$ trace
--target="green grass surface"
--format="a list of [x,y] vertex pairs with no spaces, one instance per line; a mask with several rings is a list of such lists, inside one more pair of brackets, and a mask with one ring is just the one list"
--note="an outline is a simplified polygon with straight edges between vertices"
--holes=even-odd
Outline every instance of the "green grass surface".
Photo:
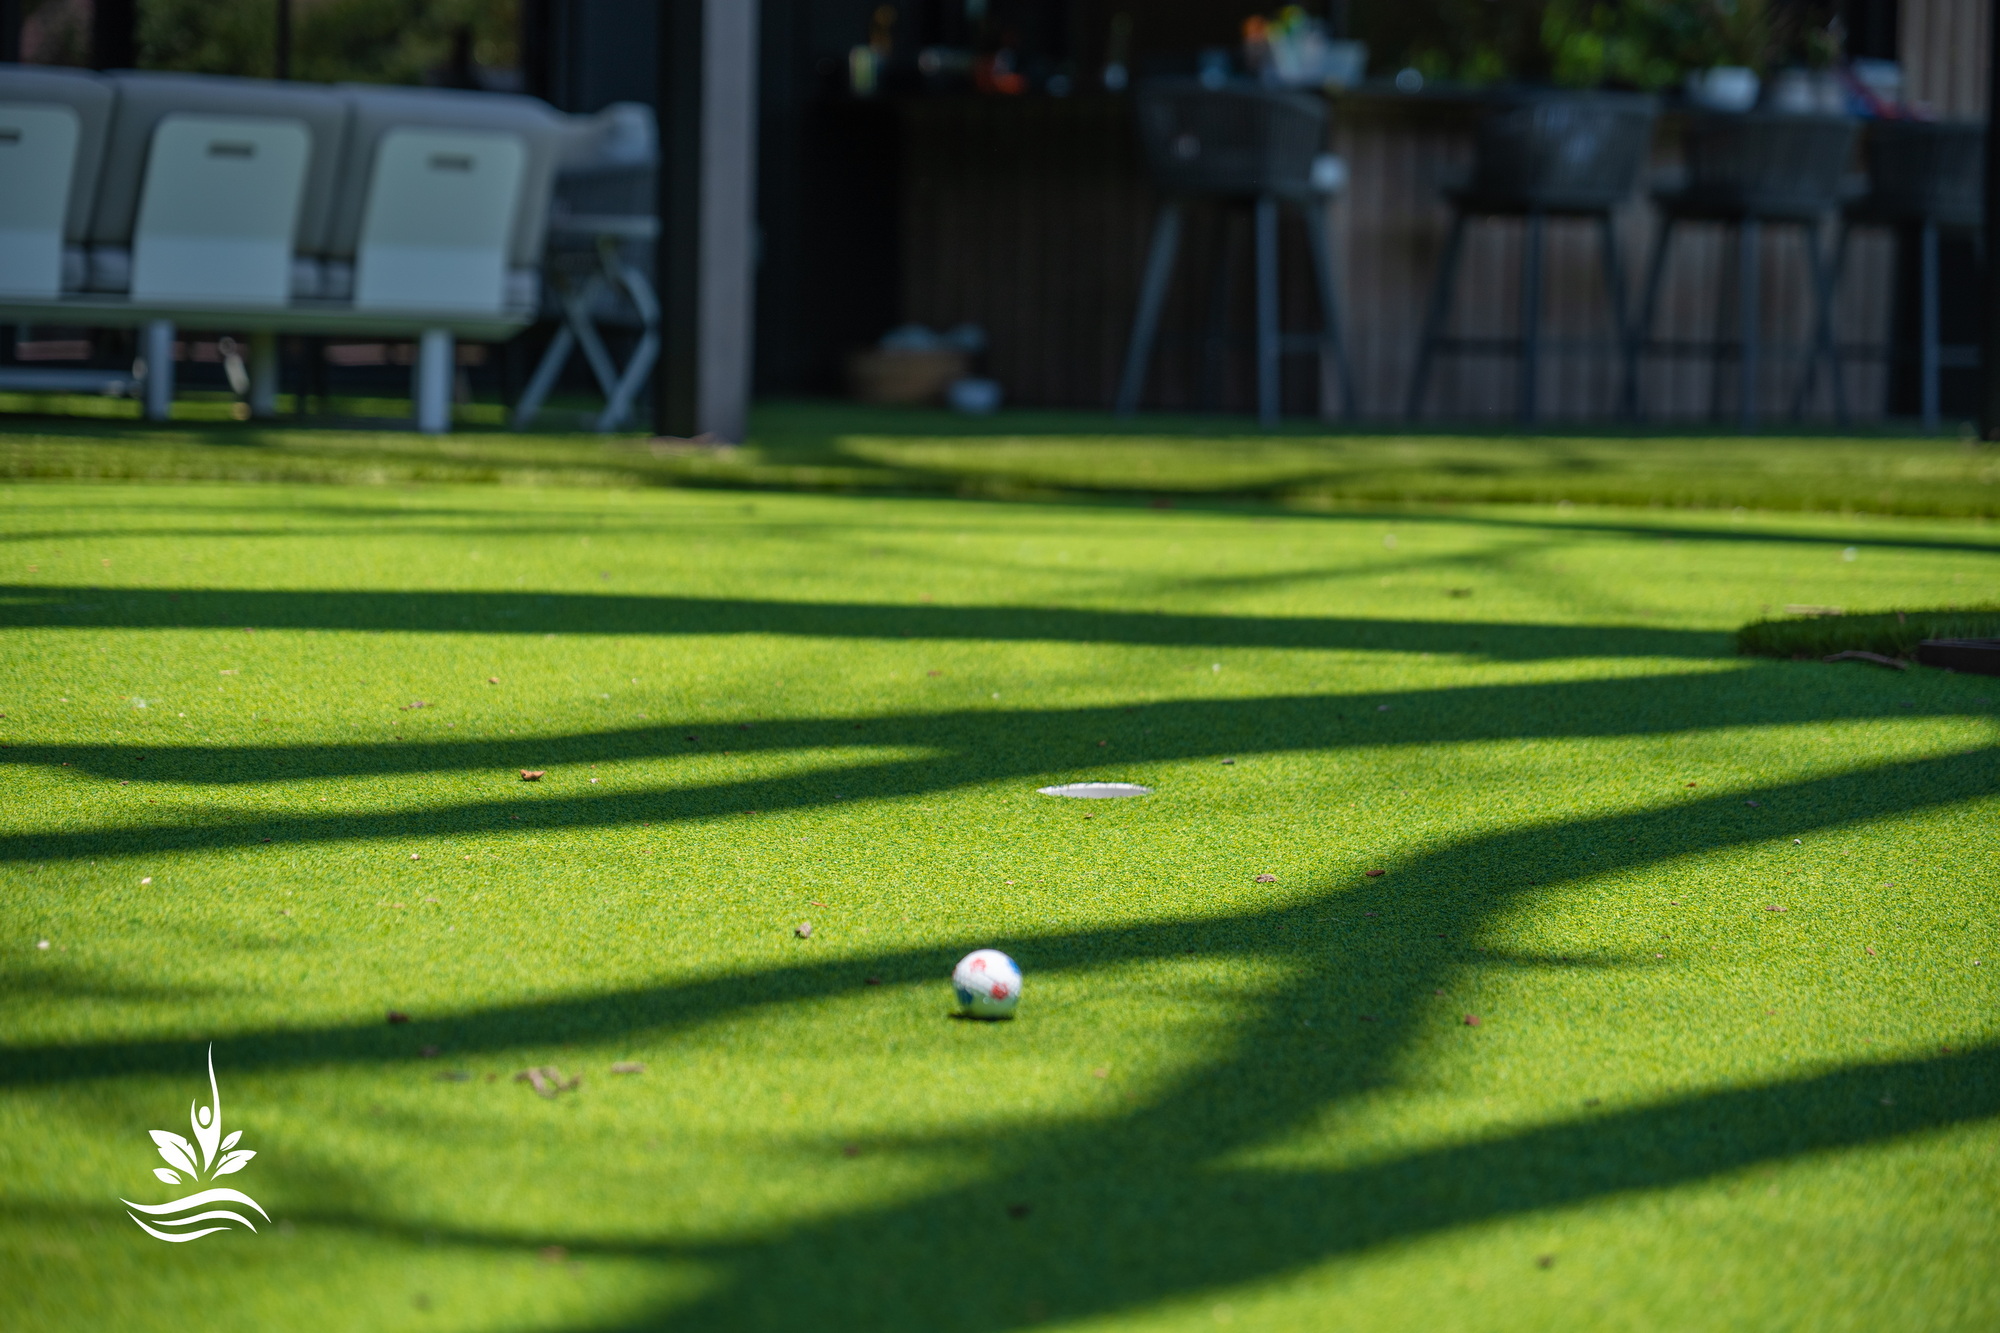
[[1914,609],[1863,614],[1830,613],[1759,620],[1743,627],[1736,636],[1739,653],[1780,657],[1820,657],[1844,651],[1865,651],[1914,661],[1919,643],[1927,639],[1974,639],[2000,637],[2000,606],[1988,605],[1949,609]]
[[[1734,627],[1782,604],[1939,605],[1996,587],[2000,540],[1981,523],[1511,508],[1329,514],[655,490],[49,485],[0,490],[0,765],[0,1282],[8,1328],[39,1330],[1519,1329],[1991,1329],[2000,1323],[2000,749],[1991,679],[1734,656]],[[141,1234],[119,1203],[171,1200],[148,1130],[187,1130],[212,1042],[226,1126],[260,1155],[235,1177],[274,1224],[170,1246]],[[1013,952],[1028,978],[1017,1022],[950,1019],[949,964],[979,944]],[[1040,784],[1136,779],[1154,796],[1090,804],[1037,797]],[[548,1100],[512,1076],[548,1064],[584,1082]]]
[[[1010,411],[979,421],[935,411],[871,409],[836,403],[771,403],[758,409],[745,447],[714,449],[622,436],[501,432],[499,408],[488,404],[461,409],[461,433],[430,440],[402,430],[243,424],[227,421],[227,399],[190,397],[177,404],[180,421],[156,428],[132,419],[130,402],[0,395],[0,411],[52,408],[100,413],[99,418],[18,417],[0,438],[0,479],[397,483],[473,482],[630,488],[661,485],[948,494],[981,497],[1226,497],[1321,509],[1362,503],[1531,502],[2000,518],[2000,450],[1965,441],[1880,434],[1704,434],[1575,430],[1537,434],[1352,428],[1294,421],[1269,434],[1240,419],[1160,415],[1123,423],[1105,413]],[[343,401],[339,410],[373,418],[408,412],[395,400]],[[577,412],[547,413],[551,424]]]

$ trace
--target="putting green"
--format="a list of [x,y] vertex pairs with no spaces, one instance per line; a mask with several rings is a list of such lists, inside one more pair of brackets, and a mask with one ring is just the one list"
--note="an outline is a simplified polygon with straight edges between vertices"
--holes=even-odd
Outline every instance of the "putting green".
[[[1869,609],[1993,600],[2000,536],[1981,523],[1509,508],[1367,515],[648,491],[26,485],[1,491],[0,756],[0,1287],[18,1329],[1180,1329],[1990,1329],[2000,1324],[2000,779],[1999,680],[1728,656],[1733,628],[1794,603]],[[272,1220],[179,1245],[149,1238],[124,1207],[179,1199],[148,1130],[189,1136],[212,1042],[225,1129],[258,1155],[230,1177]],[[952,1020],[949,965],[976,945],[1006,948],[1027,974],[1018,1022]],[[1034,794],[1057,781],[1139,781],[1153,796],[1086,803]]]

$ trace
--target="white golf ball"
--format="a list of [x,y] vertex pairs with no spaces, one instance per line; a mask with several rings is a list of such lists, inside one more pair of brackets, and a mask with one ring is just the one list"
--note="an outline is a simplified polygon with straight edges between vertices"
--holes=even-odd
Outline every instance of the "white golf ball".
[[961,1010],[970,1015],[983,1018],[1007,1018],[1013,1015],[1021,993],[1022,979],[1019,968],[1011,958],[997,950],[981,949],[967,955],[954,968],[952,982]]

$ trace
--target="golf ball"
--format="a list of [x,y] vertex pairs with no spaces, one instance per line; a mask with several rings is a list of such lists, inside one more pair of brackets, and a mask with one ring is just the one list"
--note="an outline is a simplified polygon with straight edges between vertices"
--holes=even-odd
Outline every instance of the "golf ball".
[[1007,1018],[1013,1015],[1021,993],[1022,979],[1019,968],[1010,957],[994,949],[981,949],[967,955],[954,968],[952,982],[961,1010],[971,1016],[985,1018]]

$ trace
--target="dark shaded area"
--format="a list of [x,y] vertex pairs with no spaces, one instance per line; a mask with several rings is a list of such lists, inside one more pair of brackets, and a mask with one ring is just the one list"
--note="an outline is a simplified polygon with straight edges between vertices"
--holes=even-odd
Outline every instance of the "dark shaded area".
[[435,632],[694,635],[771,634],[836,638],[1085,642],[1164,646],[1305,648],[1468,653],[1513,660],[1605,655],[1711,657],[1728,652],[1725,635],[1686,630],[1332,618],[1198,615],[1039,607],[908,605],[776,601],[573,593],[222,591],[124,588],[95,591],[28,585],[0,586],[0,628],[55,627],[319,629]]

